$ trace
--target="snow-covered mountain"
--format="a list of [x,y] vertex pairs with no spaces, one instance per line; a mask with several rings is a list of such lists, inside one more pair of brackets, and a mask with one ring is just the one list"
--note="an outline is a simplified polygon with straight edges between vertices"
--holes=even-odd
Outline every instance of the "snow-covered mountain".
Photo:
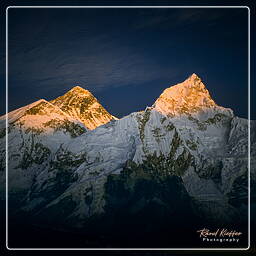
[[[108,123],[93,130],[87,130],[81,125],[81,121],[90,129],[99,123],[87,119],[79,107],[84,109],[84,97],[91,94],[77,87],[50,103],[41,101],[10,113],[9,128],[9,192],[13,201],[24,211],[33,215],[36,221],[40,220],[56,226],[81,227],[90,226],[96,216],[126,216],[125,218],[148,215],[148,209],[156,207],[156,217],[160,210],[164,215],[160,218],[176,220],[177,216],[194,215],[203,220],[225,223],[239,219],[246,222],[247,210],[248,146],[248,121],[234,116],[232,110],[216,105],[199,77],[194,74],[183,82],[166,89],[151,107],[147,107],[144,111],[136,112],[117,120],[107,114]],[[251,121],[251,148],[255,148],[256,121]],[[51,115],[46,111],[55,112],[54,120],[59,119],[57,129],[55,127],[56,121],[48,120]],[[252,180],[255,181],[255,161],[251,161]],[[43,110],[38,110],[38,104],[44,105]],[[3,134],[0,143],[4,143],[5,136]],[[250,157],[255,159],[255,149]],[[96,101],[92,106],[100,107]],[[42,133],[46,123],[47,131]],[[40,114],[40,122],[35,118]],[[71,131],[71,136],[64,135]],[[23,129],[27,123],[29,128]],[[92,117],[97,117],[93,111]],[[68,126],[61,124],[69,122]],[[142,222],[148,218],[141,218]]]
[[[43,99],[37,101],[33,103],[8,113],[8,132],[9,168],[9,181],[10,187],[15,188],[15,194],[18,191],[22,195],[23,190],[28,190],[34,177],[44,169],[45,165],[58,150],[74,138],[97,126],[102,125],[109,121],[113,118],[98,102],[90,92],[80,87],[76,86],[64,95],[50,102]],[[1,158],[0,165],[2,172],[5,168],[5,150],[6,116],[1,116],[0,120]],[[2,183],[5,179],[5,175],[1,175]],[[89,117],[85,123],[85,115]],[[80,111],[77,110],[77,106],[80,106]]]
[[[76,137],[86,132],[85,126],[80,122],[69,116],[57,107],[45,100],[41,99],[33,103],[8,113],[8,118],[9,122],[8,129],[8,146],[9,162],[8,166],[9,172],[9,186],[14,189],[14,193],[25,192],[29,189],[34,178],[44,167],[45,163],[50,159],[52,154],[58,149],[60,145],[64,144],[72,138]],[[0,141],[1,145],[1,166],[2,174],[0,177],[3,184],[5,178],[3,170],[5,169],[5,143],[6,123],[5,125],[6,116],[2,116],[0,119],[0,129],[1,137]],[[2,185],[1,190],[5,189]]]
[[112,120],[117,119],[106,111],[106,110],[90,92],[78,86],[76,86],[62,96],[59,97],[51,101],[52,104],[58,106],[59,108],[70,116],[80,121],[89,129],[94,129],[99,126],[107,123]]
[[[12,129],[12,126],[19,126],[24,128],[27,133],[32,129],[37,130],[38,133],[43,133],[41,132],[47,133],[51,132],[57,129],[68,128],[63,126],[67,125],[68,127],[68,123],[74,123],[83,127],[85,126],[82,123],[75,119],[71,117],[60,109],[59,108],[43,99],[42,99],[33,103],[8,113],[9,129]],[[0,119],[1,124],[1,128],[5,126],[5,122],[6,116],[2,116]],[[70,127],[70,132],[71,132],[76,130]]]

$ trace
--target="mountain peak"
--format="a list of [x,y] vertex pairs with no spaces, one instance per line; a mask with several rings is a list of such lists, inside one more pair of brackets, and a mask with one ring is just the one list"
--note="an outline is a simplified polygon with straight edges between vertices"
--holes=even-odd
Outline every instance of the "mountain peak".
[[203,82],[202,83],[202,79],[196,74],[194,73],[188,77],[185,81],[179,84],[181,86],[186,86],[190,88],[192,88],[205,89],[206,91],[206,88]]
[[87,90],[79,86],[75,86],[70,90],[62,96],[59,97],[51,101],[52,104],[57,106],[63,111],[70,116],[78,120],[84,124],[88,129],[94,129],[99,126],[107,123],[115,118],[110,114],[106,110],[91,93]]
[[187,114],[193,113],[203,109],[212,107],[216,106],[215,102],[214,102],[205,86],[200,77],[199,77],[194,73],[187,78],[184,82],[177,84],[166,89],[163,92],[154,104],[153,107],[158,111],[164,114],[174,115]]
[[66,93],[74,93],[89,95],[87,94],[91,95],[90,91],[83,88],[79,86],[75,86]]
[[193,73],[192,74],[192,75],[188,78],[192,80],[199,79],[201,80],[199,76],[197,74]]

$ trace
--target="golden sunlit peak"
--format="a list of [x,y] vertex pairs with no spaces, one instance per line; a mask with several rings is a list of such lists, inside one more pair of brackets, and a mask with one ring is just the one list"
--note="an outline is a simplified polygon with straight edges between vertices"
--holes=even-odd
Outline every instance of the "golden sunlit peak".
[[202,81],[201,78],[196,74],[194,73],[188,77],[184,82],[191,83],[195,85],[200,83]]
[[189,78],[194,79],[200,79],[200,78],[197,74],[193,73]]
[[77,88],[78,89],[83,89],[81,86],[77,85],[73,87],[73,89]]
[[160,97],[156,101],[153,106],[156,110],[160,112],[165,114],[178,115],[186,113],[186,114],[194,112],[207,108],[215,107],[216,105],[202,81],[194,72],[192,75],[187,78],[184,82],[179,83],[164,90]]
[[71,90],[85,90],[85,89],[78,85],[74,86]]
[[91,93],[89,91],[77,85],[78,86],[74,86],[70,91],[71,92],[86,93],[86,94]]

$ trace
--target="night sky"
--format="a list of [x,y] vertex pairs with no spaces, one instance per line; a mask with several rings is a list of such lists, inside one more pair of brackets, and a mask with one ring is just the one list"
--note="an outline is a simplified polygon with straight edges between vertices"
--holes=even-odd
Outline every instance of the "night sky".
[[[28,104],[42,98],[50,100],[62,95],[74,86],[78,85],[91,91],[104,107],[113,115],[121,117],[135,111],[143,110],[147,106],[151,106],[165,88],[184,80],[193,73],[199,74],[216,103],[222,106],[232,108],[236,115],[247,118],[248,100],[247,96],[248,84],[248,53],[248,22],[248,12],[247,8],[231,9],[198,9],[175,9],[171,8],[157,9],[80,9],[34,9],[9,9],[9,111]],[[6,111],[1,107],[1,115]]]

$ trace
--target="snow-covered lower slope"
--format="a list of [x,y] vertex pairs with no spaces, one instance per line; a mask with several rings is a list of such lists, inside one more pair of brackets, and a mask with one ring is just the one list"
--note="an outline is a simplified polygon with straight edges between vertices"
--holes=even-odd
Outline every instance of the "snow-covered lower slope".
[[[174,175],[182,178],[184,186],[191,197],[202,204],[214,203],[216,217],[227,219],[237,212],[229,201],[229,194],[232,190],[235,179],[247,174],[247,151],[246,134],[236,129],[236,122],[241,119],[229,117],[229,116],[201,122],[184,118],[180,119],[171,118],[163,115],[154,109],[149,109],[145,111],[132,114],[118,121],[111,122],[76,138],[67,146],[66,152],[80,160],[71,160],[78,164],[69,174],[69,180],[61,193],[57,193],[53,200],[44,197],[56,181],[48,182],[52,176],[52,169],[49,167],[45,169],[44,174],[35,180],[35,189],[30,195],[30,202],[25,209],[35,208],[39,199],[34,195],[40,195],[40,204],[44,203],[44,211],[49,212],[54,208],[58,208],[67,200],[71,200],[74,207],[71,213],[59,219],[72,219],[72,225],[81,225],[81,220],[96,214],[104,213],[106,205],[105,188],[111,175],[120,175],[124,170],[146,166],[157,175],[166,177]],[[232,153],[234,136],[234,129],[240,136],[236,143],[243,145],[243,152],[239,149]],[[55,169],[56,173],[63,171],[63,160],[61,160]],[[56,175],[53,180],[58,180]]]

